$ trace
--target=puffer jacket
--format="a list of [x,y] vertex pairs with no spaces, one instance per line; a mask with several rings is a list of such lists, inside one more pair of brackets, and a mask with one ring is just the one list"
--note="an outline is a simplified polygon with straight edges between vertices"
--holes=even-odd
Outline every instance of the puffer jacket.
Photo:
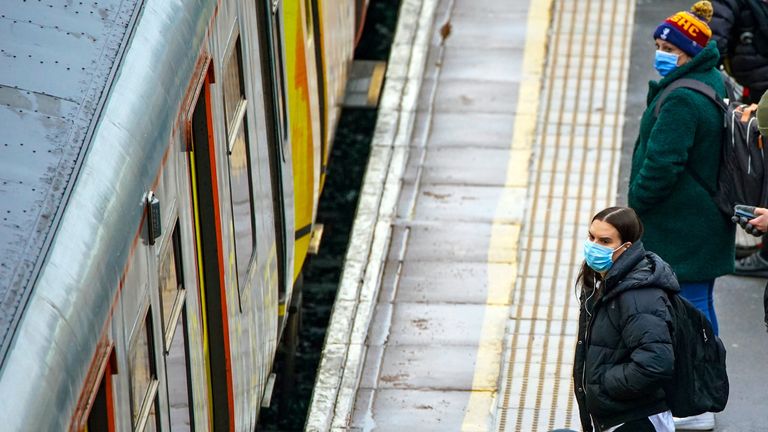
[[714,12],[710,26],[723,62],[726,63],[729,72],[740,84],[750,88],[749,101],[756,103],[768,88],[768,35],[759,29],[759,24],[755,17],[755,12],[759,11],[768,18],[768,3],[764,0],[712,0]]
[[679,287],[672,269],[654,253],[646,252],[641,242],[636,242],[619,257],[605,276],[600,295],[582,294],[577,345],[573,371],[574,385],[583,431],[601,431],[622,423],[646,417],[669,410],[661,384],[672,377],[674,368],[674,352],[670,331],[672,324],[672,310],[666,293],[679,292]]

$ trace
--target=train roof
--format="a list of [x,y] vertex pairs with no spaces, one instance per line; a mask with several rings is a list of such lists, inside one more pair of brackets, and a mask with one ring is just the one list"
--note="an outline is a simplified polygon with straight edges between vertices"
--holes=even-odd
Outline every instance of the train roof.
[[0,363],[16,323],[21,315],[58,224],[62,210],[66,205],[70,189],[76,178],[104,97],[109,90],[111,77],[130,32],[131,22],[142,2],[135,0],[101,0],[95,1],[26,0],[0,2],[0,171],[0,349]]

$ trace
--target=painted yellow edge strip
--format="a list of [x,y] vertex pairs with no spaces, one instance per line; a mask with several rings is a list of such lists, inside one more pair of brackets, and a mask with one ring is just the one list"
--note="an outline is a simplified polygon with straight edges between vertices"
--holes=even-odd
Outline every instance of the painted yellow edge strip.
[[[522,74],[515,114],[515,120],[506,175],[504,191],[495,211],[488,254],[489,258],[486,305],[511,305],[511,296],[517,273],[517,254],[521,225],[509,223],[508,209],[524,204],[519,202],[519,196],[514,193],[515,189],[528,186],[530,159],[536,132],[539,104],[545,61],[548,30],[550,26],[552,0],[531,0],[527,20],[526,42],[523,55]],[[489,429],[497,393],[501,368],[502,340],[497,343],[479,343],[474,372],[472,388],[462,424],[462,431],[484,431]],[[481,340],[485,340],[490,335],[503,335],[509,313],[493,313],[488,307],[484,315]],[[512,250],[511,256],[500,257],[499,250]],[[495,387],[489,388],[489,381],[495,383]]]

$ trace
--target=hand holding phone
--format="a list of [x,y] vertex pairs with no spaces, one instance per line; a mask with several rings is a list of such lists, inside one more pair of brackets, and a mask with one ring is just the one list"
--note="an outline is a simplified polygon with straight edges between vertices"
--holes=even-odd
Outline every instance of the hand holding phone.
[[748,233],[754,236],[758,237],[763,235],[763,232],[748,222],[758,216],[755,212],[755,206],[737,205],[734,208],[734,215],[731,219],[733,222],[738,224]]

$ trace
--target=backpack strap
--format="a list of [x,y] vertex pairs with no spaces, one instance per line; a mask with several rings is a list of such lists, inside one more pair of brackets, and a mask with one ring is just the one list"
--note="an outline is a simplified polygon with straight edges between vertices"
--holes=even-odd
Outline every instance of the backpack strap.
[[663,102],[672,91],[678,88],[687,88],[698,92],[706,96],[716,104],[723,112],[727,111],[727,106],[724,101],[720,98],[712,87],[698,80],[687,78],[681,78],[673,82],[665,88],[657,99],[654,110],[654,117],[658,117]]
[[[673,82],[665,88],[657,99],[654,110],[654,117],[658,117],[663,103],[667,96],[674,90],[678,88],[687,88],[698,92],[706,96],[712,101],[725,113],[727,113],[728,107],[711,86],[698,80],[687,78],[681,78]],[[704,180],[702,177],[686,164],[685,169],[688,173],[710,196],[714,197],[716,193]],[[724,114],[723,120],[724,122],[724,127],[728,124]]]

